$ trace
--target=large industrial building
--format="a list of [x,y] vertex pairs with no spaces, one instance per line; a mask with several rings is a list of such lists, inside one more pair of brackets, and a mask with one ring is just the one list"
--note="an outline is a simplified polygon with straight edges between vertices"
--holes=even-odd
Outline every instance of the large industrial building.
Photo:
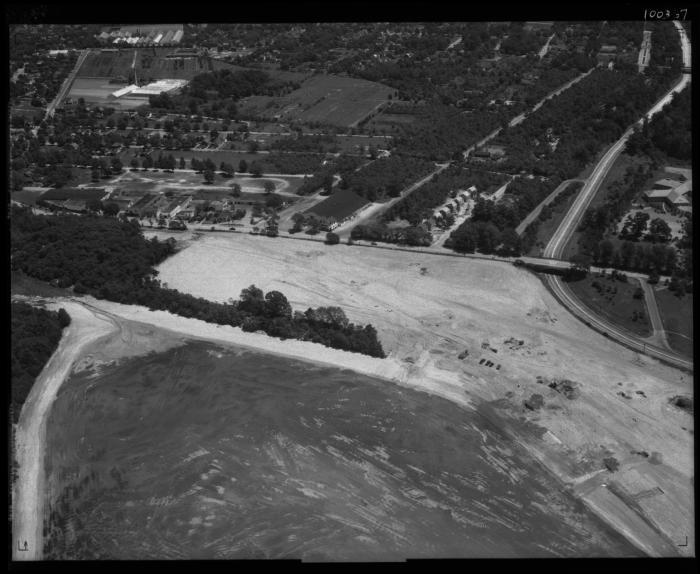
[[124,97],[133,98],[147,98],[153,95],[158,95],[162,93],[175,93],[189,83],[181,79],[162,79],[157,81],[140,87],[135,84],[122,88],[110,94],[110,98],[116,99]]

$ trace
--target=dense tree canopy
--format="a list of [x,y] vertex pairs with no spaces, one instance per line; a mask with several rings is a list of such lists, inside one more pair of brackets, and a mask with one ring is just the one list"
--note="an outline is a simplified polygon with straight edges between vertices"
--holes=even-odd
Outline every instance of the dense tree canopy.
[[159,242],[156,238],[145,240],[137,224],[125,222],[112,218],[67,216],[36,216],[28,209],[13,207],[11,221],[11,244],[12,268],[61,287],[72,287],[76,294],[88,293],[96,297],[127,304],[145,305],[152,309],[162,309],[186,317],[194,317],[205,321],[241,327],[247,331],[262,331],[274,337],[308,340],[332,347],[379,357],[385,355],[372,325],[355,325],[344,320],[338,323],[319,320],[300,313],[293,313],[283,294],[275,291],[265,294],[254,285],[244,290],[239,301],[226,304],[215,303],[164,287],[156,278],[155,265],[174,252],[174,241]]

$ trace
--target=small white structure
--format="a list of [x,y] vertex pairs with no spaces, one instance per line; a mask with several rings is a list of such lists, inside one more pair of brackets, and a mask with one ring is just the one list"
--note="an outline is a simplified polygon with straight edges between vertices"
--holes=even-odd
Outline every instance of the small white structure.
[[119,98],[124,96],[132,92],[133,90],[138,89],[138,85],[133,84],[128,86],[127,86],[113,92],[109,97],[112,98]]

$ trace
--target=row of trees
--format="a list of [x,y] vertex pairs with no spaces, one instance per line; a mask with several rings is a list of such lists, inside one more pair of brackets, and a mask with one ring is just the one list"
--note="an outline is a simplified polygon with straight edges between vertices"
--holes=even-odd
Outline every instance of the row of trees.
[[434,169],[434,165],[427,161],[397,155],[393,155],[387,158],[381,158],[370,163],[358,171],[354,171],[343,175],[339,186],[344,189],[349,189],[370,201],[399,196],[403,188],[408,184],[427,174]]
[[326,152],[335,153],[339,150],[338,138],[334,135],[330,134],[319,134],[315,135],[301,135],[297,137],[287,137],[276,139],[270,143],[270,150],[302,152],[309,152],[322,153]]
[[536,241],[539,228],[541,224],[550,219],[554,214],[556,208],[565,202],[573,195],[579,192],[583,185],[583,182],[572,182],[567,185],[565,189],[560,192],[553,200],[542,208],[539,214],[525,229],[521,237],[522,253],[528,252],[532,248]]
[[391,228],[382,223],[372,223],[365,225],[361,224],[354,227],[351,233],[351,239],[356,240],[362,239],[370,241],[379,241],[389,243],[403,244],[411,246],[429,246],[432,241],[432,236],[427,230],[421,227],[412,226],[400,228]]
[[691,94],[690,85],[682,91],[674,95],[670,103],[665,107],[649,121],[645,121],[643,125],[632,134],[627,143],[626,152],[632,155],[644,154],[651,157],[659,162],[664,155],[684,161],[690,161],[692,157],[692,149]]
[[10,339],[11,361],[11,403],[10,407],[12,422],[17,423],[23,405],[36,378],[40,373],[58,345],[62,335],[62,329],[70,324],[70,318],[64,309],[60,309],[56,312],[38,308],[23,302],[12,302],[11,307],[11,335]]
[[455,107],[436,103],[415,107],[416,120],[402,125],[395,139],[395,152],[435,161],[441,161],[461,158],[461,153],[504,123],[509,117],[509,112],[483,108],[467,113]]
[[322,308],[293,313],[284,295],[278,292],[265,293],[253,286],[241,293],[241,299],[224,304],[216,303],[166,288],[156,279],[155,265],[174,252],[174,241],[159,242],[155,237],[149,241],[144,239],[137,224],[110,218],[68,216],[54,217],[33,215],[29,209],[13,207],[11,221],[11,241],[12,267],[38,279],[51,282],[60,287],[72,287],[77,294],[87,294],[121,303],[142,305],[219,324],[238,326],[247,331],[262,331],[274,337],[294,338],[316,342],[335,348],[381,357],[385,356],[375,329],[370,325],[361,326],[350,323],[339,308]]
[[544,103],[541,107],[516,126],[503,130],[495,140],[507,148],[507,157],[498,163],[497,169],[511,173],[523,172],[547,176],[558,175],[562,180],[575,176],[593,159],[602,146],[615,140],[648,109],[668,86],[668,79],[651,79],[632,71],[597,69],[572,87]]

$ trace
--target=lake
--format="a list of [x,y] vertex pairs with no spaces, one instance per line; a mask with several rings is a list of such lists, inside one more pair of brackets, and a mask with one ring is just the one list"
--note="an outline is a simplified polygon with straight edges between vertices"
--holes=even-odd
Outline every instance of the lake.
[[489,421],[446,400],[350,372],[196,341],[163,353],[125,360],[98,373],[84,372],[72,375],[59,392],[48,422],[46,462],[51,510],[45,525],[45,558],[169,559],[296,558],[311,561],[346,560],[372,561],[446,557],[638,556],[642,554],[574,499],[550,473]]

